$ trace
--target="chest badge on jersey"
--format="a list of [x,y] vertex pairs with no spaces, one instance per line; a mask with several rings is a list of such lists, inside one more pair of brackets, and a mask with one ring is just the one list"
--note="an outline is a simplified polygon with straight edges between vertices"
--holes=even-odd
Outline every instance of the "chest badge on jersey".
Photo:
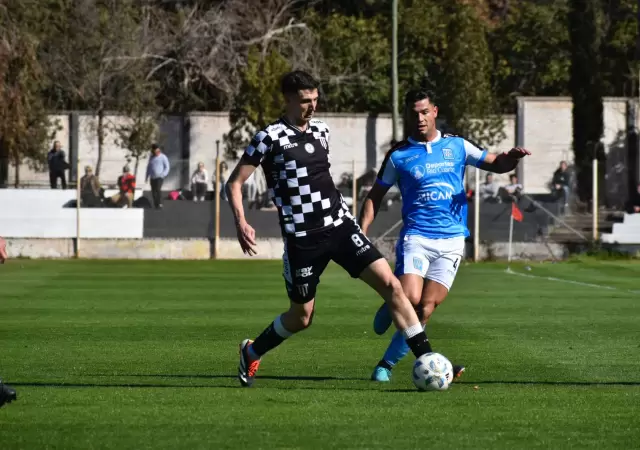
[[313,144],[310,143],[306,143],[304,148],[309,154],[313,154],[315,152],[315,148],[314,148]]
[[449,148],[443,148],[443,151],[442,149],[444,159],[448,160],[452,160],[455,159],[453,150]]
[[415,165],[410,169],[410,173],[411,175],[415,180],[419,180],[424,177],[425,173],[425,167],[421,165]]

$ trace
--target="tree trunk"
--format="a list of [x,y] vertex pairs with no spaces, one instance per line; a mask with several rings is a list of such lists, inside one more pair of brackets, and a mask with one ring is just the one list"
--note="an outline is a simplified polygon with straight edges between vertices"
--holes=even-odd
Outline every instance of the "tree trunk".
[[13,160],[14,166],[14,186],[15,188],[19,188],[20,184],[20,159],[17,153],[14,153],[14,162]]
[[138,171],[139,167],[139,163],[140,159],[139,155],[136,155],[135,159],[134,172],[134,176],[137,180]]
[[8,186],[9,168],[9,155],[7,149],[5,148],[4,141],[1,137],[0,139],[0,188],[5,188]]
[[95,173],[99,178],[103,156],[104,136],[104,113],[102,100],[100,100],[100,105],[98,111],[97,138],[98,136],[98,155]]
[[[601,141],[603,134],[603,82],[600,70],[601,54],[602,31],[597,21],[601,13],[599,0],[572,0],[568,19],[571,44],[571,58],[570,87],[573,103],[572,119],[573,123],[573,141],[574,161],[577,174],[578,189],[578,196],[582,202],[587,203],[593,200],[592,195],[593,178],[592,161],[597,157],[602,164],[604,160]],[[604,179],[600,179],[601,185]]]

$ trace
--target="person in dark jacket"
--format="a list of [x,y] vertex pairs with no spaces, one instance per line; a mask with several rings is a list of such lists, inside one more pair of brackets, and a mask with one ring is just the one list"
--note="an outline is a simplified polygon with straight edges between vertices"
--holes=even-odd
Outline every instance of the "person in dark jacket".
[[57,189],[57,182],[60,178],[62,189],[67,189],[66,176],[65,172],[68,168],[68,164],[65,160],[66,157],[59,141],[55,141],[52,148],[48,153],[47,158],[50,180],[50,185],[52,189]]
[[568,166],[566,161],[561,161],[559,167],[554,173],[552,181],[552,186],[554,194],[560,199],[561,195],[566,206],[568,203],[570,191],[570,175],[568,171]]

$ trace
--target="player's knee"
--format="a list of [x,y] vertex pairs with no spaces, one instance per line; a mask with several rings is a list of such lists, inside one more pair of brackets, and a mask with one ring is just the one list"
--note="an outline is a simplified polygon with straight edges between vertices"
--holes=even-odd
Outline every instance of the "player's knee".
[[426,323],[430,318],[434,311],[437,305],[433,303],[427,303],[422,306],[422,310],[420,315],[422,323]]
[[387,288],[396,296],[400,295],[404,295],[402,285],[398,279],[394,276],[386,280]]
[[310,311],[312,312],[304,312],[298,315],[297,316],[296,318],[299,329],[299,330],[303,330],[311,326],[313,319],[314,314],[314,310]]
[[407,293],[407,296],[411,303],[416,306],[420,304],[421,300],[421,293],[419,292],[411,292],[411,291]]
[[286,314],[287,329],[292,332],[296,332],[301,331],[309,327],[312,323],[315,310],[312,301],[304,304],[293,304],[290,309]]

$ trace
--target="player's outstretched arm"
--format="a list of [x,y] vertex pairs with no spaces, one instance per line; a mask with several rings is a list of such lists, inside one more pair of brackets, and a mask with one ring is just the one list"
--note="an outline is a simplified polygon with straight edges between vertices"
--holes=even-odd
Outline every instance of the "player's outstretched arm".
[[359,219],[359,224],[364,234],[367,235],[368,229],[378,212],[380,208],[382,201],[390,186],[385,186],[376,182],[371,189],[368,194],[361,209]]
[[513,147],[510,151],[499,154],[487,153],[485,158],[478,166],[480,169],[496,173],[506,173],[514,170],[517,166],[520,160],[526,156],[532,154],[527,150],[520,147]]
[[256,166],[248,162],[245,156],[243,156],[231,174],[225,188],[234,217],[237,231],[237,238],[244,253],[250,256],[257,254],[255,239],[255,231],[247,222],[244,215],[244,210],[242,202],[242,186],[255,170]]

